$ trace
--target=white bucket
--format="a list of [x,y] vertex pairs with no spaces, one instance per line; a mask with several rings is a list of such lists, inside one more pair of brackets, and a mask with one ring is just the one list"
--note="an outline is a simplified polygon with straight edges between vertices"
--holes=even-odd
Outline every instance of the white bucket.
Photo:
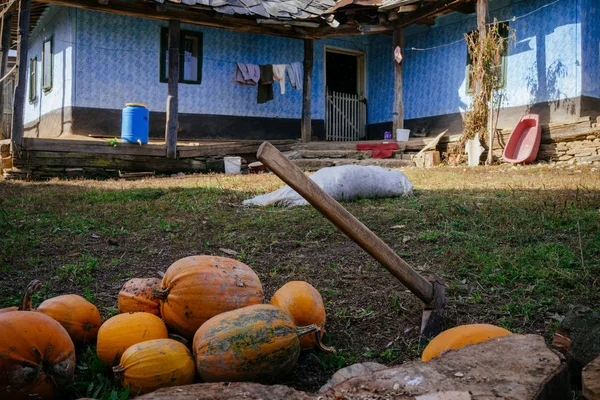
[[241,157],[224,157],[224,161],[225,173],[228,174],[240,174],[241,172]]
[[396,140],[399,142],[405,142],[409,140],[409,138],[410,130],[406,129],[397,129],[396,132]]

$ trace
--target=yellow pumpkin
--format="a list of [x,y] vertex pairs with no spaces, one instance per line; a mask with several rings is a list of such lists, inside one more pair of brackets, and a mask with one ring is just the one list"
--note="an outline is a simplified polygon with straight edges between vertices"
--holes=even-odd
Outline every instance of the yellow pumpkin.
[[95,342],[99,328],[102,323],[100,314],[96,306],[80,296],[72,294],[54,297],[41,303],[36,310],[55,319],[66,329],[74,343],[78,344],[88,342]]
[[157,339],[164,339],[168,338],[168,334],[166,326],[160,318],[150,313],[139,312],[137,313],[119,314],[105,321],[98,332],[97,339],[97,354],[100,359],[106,363],[112,365],[119,362],[121,355],[131,346],[145,341]]
[[167,270],[162,281],[162,288],[157,293],[161,303],[161,314],[169,327],[185,337],[191,339],[199,327],[210,318],[224,312],[263,302],[262,286],[258,277],[252,269],[239,261],[227,258],[214,256],[193,256],[181,259],[172,264]]
[[193,383],[195,378],[195,365],[190,352],[184,344],[172,339],[158,339],[147,341],[131,346],[123,353],[119,365],[113,368],[116,377],[121,380],[123,387],[130,387],[130,391],[134,395],[152,392],[160,388],[175,386],[186,385]]
[[[320,335],[323,336],[326,316],[324,305],[321,295],[313,286],[306,282],[302,281],[291,281],[282,286],[272,297],[269,303],[280,308],[291,316],[296,326],[317,325],[320,329]],[[317,347],[318,343],[314,335],[307,335],[300,339],[302,349],[311,349]]]
[[424,362],[431,360],[433,358],[441,356],[443,352],[450,350],[458,349],[470,344],[474,344],[486,341],[493,338],[509,335],[511,332],[503,328],[488,324],[472,324],[468,325],[464,325],[452,328],[442,332],[433,339],[423,351],[421,359]]
[[253,305],[217,315],[206,322],[199,328],[194,337],[193,344],[194,356],[199,375],[205,382],[228,381],[252,381],[269,382],[290,371],[297,361],[301,350],[299,338],[306,334],[316,333],[319,328],[315,325],[297,328],[289,315],[277,307],[270,305]]

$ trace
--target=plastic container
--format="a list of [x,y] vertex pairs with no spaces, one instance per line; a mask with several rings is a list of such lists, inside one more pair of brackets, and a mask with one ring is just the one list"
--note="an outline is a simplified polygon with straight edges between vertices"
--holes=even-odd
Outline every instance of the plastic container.
[[410,130],[406,129],[397,129],[396,132],[396,140],[399,142],[405,142],[409,140],[409,138]]
[[122,124],[121,139],[125,142],[147,144],[149,140],[149,112],[145,104],[127,103],[125,108],[122,111]]
[[224,161],[225,173],[228,174],[240,174],[241,172],[241,157],[224,157]]

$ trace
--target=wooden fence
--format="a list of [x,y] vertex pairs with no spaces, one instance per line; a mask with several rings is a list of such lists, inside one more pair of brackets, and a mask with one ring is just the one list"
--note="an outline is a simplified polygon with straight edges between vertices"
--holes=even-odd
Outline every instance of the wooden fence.
[[326,104],[326,115],[325,119],[326,127],[326,140],[331,141],[357,141],[366,138],[366,102],[357,95],[337,92],[328,90]]

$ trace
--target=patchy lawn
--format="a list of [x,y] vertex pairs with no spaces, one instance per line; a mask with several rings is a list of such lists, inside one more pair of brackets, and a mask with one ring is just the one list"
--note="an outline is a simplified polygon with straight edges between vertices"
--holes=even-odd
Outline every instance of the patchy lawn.
[[[355,362],[370,360],[393,365],[418,358],[422,349],[417,343],[421,311],[420,303],[384,269],[310,207],[282,208],[249,208],[239,205],[246,198],[278,188],[282,183],[272,174],[249,176],[208,175],[131,181],[55,181],[42,183],[0,182],[0,307],[16,305],[24,286],[34,277],[44,281],[44,288],[36,301],[63,293],[77,293],[97,304],[105,317],[115,314],[117,294],[122,284],[132,277],[154,277],[179,258],[197,254],[225,255],[220,248],[237,250],[239,259],[252,267],[262,279],[266,300],[288,280],[307,280],[323,294],[327,310],[327,343],[338,348],[338,354],[304,353],[297,367],[283,382],[304,390],[317,390],[336,369]],[[494,323],[516,332],[542,333],[549,340],[561,316],[574,304],[583,303],[600,311],[600,173],[589,168],[501,167],[473,169],[451,168],[405,171],[416,187],[415,197],[358,201],[344,205],[420,272],[441,274],[447,285],[447,326],[476,322]],[[79,359],[79,383],[70,389],[73,396],[96,394],[109,398],[124,394],[115,390],[108,374],[102,375],[91,350],[84,350]]]

